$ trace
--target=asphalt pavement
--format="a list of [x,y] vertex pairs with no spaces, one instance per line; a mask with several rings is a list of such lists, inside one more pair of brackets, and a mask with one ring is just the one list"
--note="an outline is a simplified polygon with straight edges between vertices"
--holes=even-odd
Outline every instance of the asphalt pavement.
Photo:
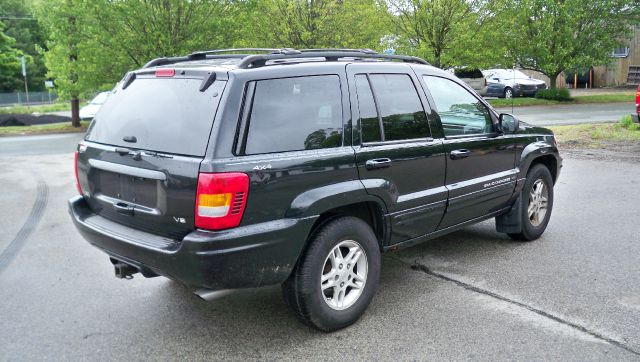
[[75,194],[72,153],[76,140],[71,136],[50,149],[41,149],[33,155],[15,156],[15,150],[28,150],[35,140],[0,139],[0,270],[0,360],[153,360],[164,359],[215,360],[227,359],[296,360],[591,360],[640,361],[640,226],[638,222],[640,175],[638,164],[567,159],[556,188],[555,208],[548,229],[540,240],[521,244],[495,232],[493,222],[488,221],[417,246],[384,256],[380,287],[367,313],[353,326],[329,335],[302,326],[286,308],[278,286],[240,291],[209,303],[201,301],[186,288],[165,278],[117,280],[107,257],[84,241],[72,226],[65,201]]
[[73,153],[79,141],[84,137],[84,133],[70,133],[43,135],[4,137],[0,137],[0,156],[39,155],[47,155],[63,153]]
[[620,120],[623,116],[631,114],[635,108],[635,103],[631,102],[619,102],[621,103],[584,104],[533,106],[513,107],[503,107],[495,109],[499,112],[513,114],[523,121],[532,124],[542,126],[578,124],[585,123],[595,123],[616,122]]

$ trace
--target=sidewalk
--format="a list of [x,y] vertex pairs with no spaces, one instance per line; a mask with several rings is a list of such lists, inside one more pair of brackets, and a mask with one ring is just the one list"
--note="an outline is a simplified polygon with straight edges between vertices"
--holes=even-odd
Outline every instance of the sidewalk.
[[582,88],[574,89],[569,89],[570,93],[572,97],[576,96],[595,95],[613,94],[628,93],[635,93],[636,88],[632,86],[626,87],[604,88],[594,88],[586,89]]

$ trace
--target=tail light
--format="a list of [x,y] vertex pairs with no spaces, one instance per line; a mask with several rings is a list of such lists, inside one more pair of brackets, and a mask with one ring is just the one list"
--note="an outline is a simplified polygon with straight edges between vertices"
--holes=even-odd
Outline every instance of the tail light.
[[639,115],[640,113],[640,85],[639,85],[636,92],[636,111]]
[[83,191],[79,181],[78,172],[78,160],[79,152],[77,151],[75,151],[74,156],[74,170],[76,185],[78,191],[80,195],[83,195]]
[[226,229],[238,226],[240,224],[246,204],[248,194],[249,182],[249,176],[243,173],[200,173],[198,179],[198,184],[196,197],[195,226],[199,228],[214,230]]

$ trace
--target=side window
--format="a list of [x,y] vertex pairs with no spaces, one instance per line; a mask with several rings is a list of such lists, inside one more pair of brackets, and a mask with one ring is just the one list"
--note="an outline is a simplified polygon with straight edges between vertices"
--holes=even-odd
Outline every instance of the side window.
[[458,84],[448,79],[432,76],[423,76],[425,82],[434,100],[442,125],[445,136],[454,136],[470,134],[478,134],[491,133],[493,130],[492,120],[488,110],[480,101],[464,88]]
[[245,149],[245,154],[256,154],[337,147],[342,145],[342,106],[339,76],[333,75],[315,76],[277,79],[257,81],[255,89],[251,111],[249,118]]
[[430,136],[430,132],[426,115],[416,89],[409,75],[405,74],[373,74],[368,77],[370,77],[371,85],[375,94],[383,124],[382,141],[403,140],[421,138],[425,138]]
[[362,142],[374,142],[382,140],[380,130],[379,120],[373,95],[366,75],[362,74],[358,74],[355,78],[356,82],[356,89],[358,100],[358,104],[360,116],[360,121],[362,137]]

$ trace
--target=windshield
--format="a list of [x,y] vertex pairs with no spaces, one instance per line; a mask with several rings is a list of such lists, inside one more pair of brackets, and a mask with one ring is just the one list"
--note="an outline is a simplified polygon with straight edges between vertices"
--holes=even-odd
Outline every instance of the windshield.
[[[87,133],[86,140],[106,144],[155,151],[195,156],[203,156],[206,149],[214,117],[224,82],[216,82],[204,92],[198,91],[202,80],[180,78],[174,79],[138,78],[125,89],[114,90],[97,114]],[[123,138],[135,137],[136,142],[124,142]]]

